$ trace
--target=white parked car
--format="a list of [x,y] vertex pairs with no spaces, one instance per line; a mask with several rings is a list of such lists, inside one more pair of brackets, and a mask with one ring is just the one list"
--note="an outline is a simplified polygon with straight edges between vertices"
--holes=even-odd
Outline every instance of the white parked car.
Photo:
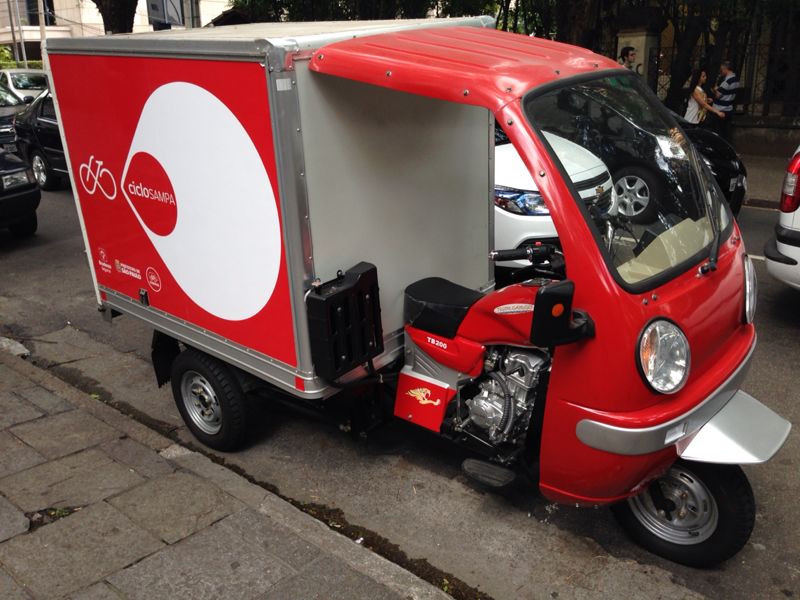
[[770,274],[777,279],[796,289],[800,290],[800,147],[798,147],[788,165],[783,184],[781,196],[779,221],[775,228],[775,236],[768,241],[764,249],[767,269]]
[[45,70],[29,69],[5,69],[0,71],[0,86],[4,86],[22,101],[30,102],[45,90],[49,88],[48,79]]
[[[510,249],[539,242],[556,243],[557,234],[548,210],[533,178],[514,147],[501,132],[496,138],[495,157],[495,249]],[[590,151],[564,138],[545,131],[544,136],[555,152],[577,190],[581,198],[612,214],[616,214],[618,201],[610,173],[603,162]],[[515,268],[529,266],[528,261],[507,261],[495,263],[498,267]]]

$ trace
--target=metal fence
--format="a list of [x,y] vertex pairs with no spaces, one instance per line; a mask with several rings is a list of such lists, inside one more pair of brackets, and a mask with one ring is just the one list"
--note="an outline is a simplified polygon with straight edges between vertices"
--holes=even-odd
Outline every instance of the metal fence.
[[[800,58],[795,48],[785,48],[769,44],[753,44],[747,47],[741,66],[737,70],[742,88],[737,92],[735,108],[738,113],[758,117],[785,117],[793,119],[800,118]],[[671,82],[672,63],[677,53],[677,47],[663,47],[651,50],[648,60],[648,84],[662,100],[666,98]],[[693,50],[691,61],[693,68],[700,68],[704,63],[706,53],[704,48],[699,45]],[[688,80],[681,83],[688,98]],[[709,73],[710,81],[714,75]]]

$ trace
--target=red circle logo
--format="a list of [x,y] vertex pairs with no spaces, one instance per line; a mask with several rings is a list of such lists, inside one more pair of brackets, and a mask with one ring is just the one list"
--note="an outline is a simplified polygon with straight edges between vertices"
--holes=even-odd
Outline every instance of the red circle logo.
[[162,166],[153,156],[145,152],[138,152],[131,160],[123,187],[125,194],[146,226],[155,234],[165,236],[172,232],[176,224],[177,218],[177,203],[173,187],[169,178]]

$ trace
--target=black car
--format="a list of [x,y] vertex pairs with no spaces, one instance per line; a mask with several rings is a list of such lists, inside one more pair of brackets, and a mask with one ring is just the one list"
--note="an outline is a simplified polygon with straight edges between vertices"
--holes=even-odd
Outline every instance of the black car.
[[690,140],[695,146],[717,181],[734,215],[739,215],[746,191],[746,180],[747,172],[744,164],[730,143],[717,134],[696,124],[692,124],[677,115],[676,118]]
[[18,114],[26,108],[26,104],[20,100],[6,87],[0,84],[0,148],[9,152],[17,152],[17,136],[15,130],[15,119]]
[[36,213],[40,200],[41,194],[32,170],[22,159],[4,150],[0,150],[0,227],[7,228],[17,237],[25,237],[33,235],[36,231],[38,225]]
[[62,181],[68,174],[65,157],[53,100],[49,91],[45,91],[30,104],[27,109],[18,115],[16,121],[16,132],[20,155],[29,161],[39,186],[45,190],[55,189],[61,185]]
[[[613,88],[598,90],[588,86],[578,86],[574,89],[566,90],[552,98],[552,107],[540,107],[537,120],[539,126],[584,147],[601,158],[611,172],[617,194],[619,212],[635,223],[648,223],[655,219],[661,204],[668,212],[683,205],[663,192],[670,189],[679,189],[691,184],[688,172],[671,164],[673,145],[680,133],[675,130],[675,140],[669,140],[651,133],[661,121],[660,116],[641,105],[637,114],[627,114],[616,109],[606,96],[621,92]],[[735,215],[740,209],[746,187],[746,172],[742,163],[729,143],[714,133],[690,124],[675,115],[687,137],[693,142],[718,184]],[[557,116],[565,111],[575,115],[568,125]],[[627,109],[636,111],[636,105],[630,105]],[[665,178],[676,180],[669,185]],[[649,162],[641,157],[653,157]]]

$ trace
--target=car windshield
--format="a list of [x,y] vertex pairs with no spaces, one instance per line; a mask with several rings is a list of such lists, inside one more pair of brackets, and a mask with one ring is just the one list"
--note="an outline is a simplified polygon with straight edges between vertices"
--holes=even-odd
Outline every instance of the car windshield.
[[599,206],[583,200],[590,225],[596,229],[609,263],[626,285],[646,286],[648,281],[670,270],[685,267],[703,251],[708,252],[716,232],[727,229],[729,217],[722,201],[721,192],[678,125],[658,104],[635,75],[622,74],[569,84],[541,93],[530,93],[525,100],[525,115],[536,129],[565,138],[594,154],[612,174],[614,189],[610,205]]
[[0,86],[0,107],[18,106],[22,103],[18,98],[5,87]]
[[48,87],[48,84],[46,75],[38,73],[13,73],[10,75],[14,88],[21,90],[42,90]]

